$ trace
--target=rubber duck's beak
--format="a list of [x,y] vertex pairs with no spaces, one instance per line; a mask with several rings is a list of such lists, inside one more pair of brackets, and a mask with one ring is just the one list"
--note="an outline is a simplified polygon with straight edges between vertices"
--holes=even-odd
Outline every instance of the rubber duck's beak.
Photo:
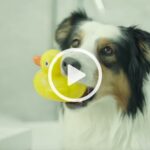
[[34,63],[39,66],[40,66],[40,64],[41,56],[34,56],[33,59]]

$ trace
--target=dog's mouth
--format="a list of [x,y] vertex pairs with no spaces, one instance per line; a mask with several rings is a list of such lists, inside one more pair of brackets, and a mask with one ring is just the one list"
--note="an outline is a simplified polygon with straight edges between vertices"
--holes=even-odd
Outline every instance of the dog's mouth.
[[[81,102],[66,102],[67,107],[71,109],[81,108],[87,106],[88,103],[93,99],[95,95],[93,95],[93,96],[86,100]],[[88,87],[85,92],[82,96],[83,97],[87,96],[88,94],[92,92],[94,88],[90,87]]]
[[[92,87],[87,87],[86,91],[85,92],[82,97],[84,97],[91,93],[92,92],[94,88]],[[91,99],[91,98],[90,97],[90,99]]]

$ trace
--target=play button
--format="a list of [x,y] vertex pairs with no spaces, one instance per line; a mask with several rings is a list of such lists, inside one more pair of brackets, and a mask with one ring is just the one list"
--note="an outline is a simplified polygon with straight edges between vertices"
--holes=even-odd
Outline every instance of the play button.
[[68,65],[67,68],[68,74],[67,79],[68,77],[68,86],[69,86],[77,82],[82,79],[87,75],[74,67],[70,65]]
[[[86,50],[79,48],[72,48],[68,49],[59,53],[53,60],[49,66],[48,75],[48,79],[50,86],[55,94],[62,99],[69,102],[81,102],[90,99],[99,89],[101,83],[102,77],[102,73],[100,64],[96,57],[92,54]],[[53,68],[55,64],[57,68],[58,67],[56,62],[59,60],[61,60],[61,65],[63,61],[63,59],[70,57],[77,60],[78,60],[82,67],[79,69],[75,67],[76,66],[71,63],[66,63],[65,67],[64,69],[62,65],[61,71],[65,78],[65,80],[56,80],[55,78],[54,82],[52,78]],[[59,84],[64,84],[66,85],[67,84],[66,90],[68,90],[68,88],[76,87],[77,83],[79,83],[86,86],[87,90],[81,97],[77,97],[77,98],[74,96],[67,97],[64,92],[61,93],[57,88]],[[77,90],[73,92],[78,94],[78,90]],[[92,89],[91,91],[88,89]],[[54,76],[57,77],[57,76],[58,75]]]

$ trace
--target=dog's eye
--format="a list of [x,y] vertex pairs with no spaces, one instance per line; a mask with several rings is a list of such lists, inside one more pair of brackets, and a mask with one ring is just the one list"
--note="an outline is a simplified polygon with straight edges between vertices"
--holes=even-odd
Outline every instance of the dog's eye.
[[71,44],[72,47],[75,48],[79,47],[80,45],[80,40],[78,39],[74,39]]
[[111,56],[114,52],[114,50],[109,46],[104,47],[101,51],[101,54],[107,56]]

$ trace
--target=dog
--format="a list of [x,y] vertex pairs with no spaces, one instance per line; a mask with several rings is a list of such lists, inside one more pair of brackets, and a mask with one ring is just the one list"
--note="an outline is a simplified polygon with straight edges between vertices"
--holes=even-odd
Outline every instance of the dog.
[[[64,140],[64,149],[69,150],[150,150],[150,91],[149,93],[150,85],[150,33],[147,32],[135,26],[126,27],[109,25],[100,23],[93,20],[87,16],[86,12],[82,11],[75,11],[58,25],[55,36],[56,41],[62,50],[65,50],[71,48],[82,48],[93,54],[98,59],[102,69],[103,76],[101,85],[97,93],[91,98],[83,102],[68,102],[64,104],[63,127],[65,135]],[[95,71],[90,69],[86,72],[92,74],[92,81],[97,80]],[[88,83],[88,91],[94,88],[92,83]],[[82,61],[80,68],[82,72],[82,66],[84,66],[87,61]],[[75,61],[78,67],[80,63],[76,57]],[[62,64],[62,69],[64,69],[64,63]],[[65,63],[69,64],[69,61]]]

